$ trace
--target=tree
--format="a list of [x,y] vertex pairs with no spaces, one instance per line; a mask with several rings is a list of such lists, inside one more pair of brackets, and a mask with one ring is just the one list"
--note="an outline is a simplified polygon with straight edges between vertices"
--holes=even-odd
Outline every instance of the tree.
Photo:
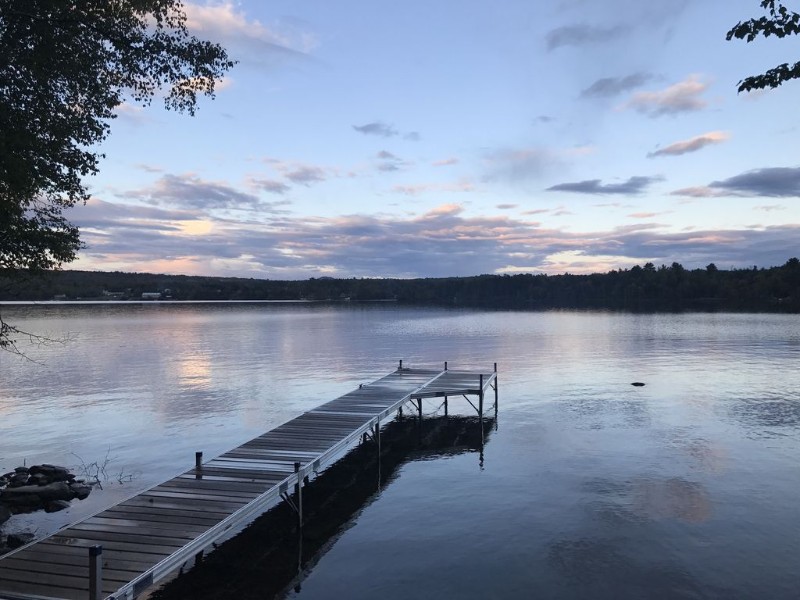
[[[768,37],[773,35],[779,38],[800,33],[800,14],[790,11],[780,2],[776,0],[762,0],[760,6],[769,12],[769,17],[763,16],[758,19],[752,19],[740,22],[727,33],[726,39],[745,39],[748,43],[760,36]],[[747,77],[738,83],[738,92],[749,91],[756,89],[774,88],[791,79],[800,78],[800,61],[793,64],[785,63],[768,70],[763,74]]]
[[[180,0],[0,0],[0,127],[0,272],[9,273],[57,268],[73,260],[81,246],[79,231],[64,215],[64,210],[90,198],[83,179],[98,172],[99,153],[96,147],[109,135],[116,108],[127,101],[148,105],[159,90],[165,90],[164,107],[194,115],[199,93],[213,97],[216,83],[234,64],[220,45],[191,36],[186,27],[186,16]],[[5,326],[0,331],[0,347],[8,346],[10,333]]]

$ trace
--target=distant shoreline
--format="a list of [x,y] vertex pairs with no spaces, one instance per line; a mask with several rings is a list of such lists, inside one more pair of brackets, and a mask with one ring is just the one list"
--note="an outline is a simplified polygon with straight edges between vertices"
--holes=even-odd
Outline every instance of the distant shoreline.
[[656,266],[652,264],[590,275],[564,275],[526,274],[414,279],[340,278],[325,277],[302,280],[277,280],[135,273],[77,271],[52,271],[39,274],[17,273],[15,277],[0,277],[0,303],[43,304],[83,303],[97,305],[112,303],[146,304],[207,303],[254,303],[273,304],[393,302],[409,305],[529,310],[571,309],[646,312],[694,311],[713,312],[771,312],[800,313],[800,260],[791,257],[784,265],[776,267],[721,270],[712,263],[705,268],[689,270],[678,263]]

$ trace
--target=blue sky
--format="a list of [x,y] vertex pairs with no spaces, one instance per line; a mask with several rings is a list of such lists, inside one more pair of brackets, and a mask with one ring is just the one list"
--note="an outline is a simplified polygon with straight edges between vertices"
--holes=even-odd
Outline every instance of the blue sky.
[[692,269],[714,262],[721,268],[777,265],[800,253],[800,171],[797,110],[800,80],[767,92],[736,94],[737,81],[783,62],[798,61],[798,39],[726,42],[725,34],[737,21],[762,14],[757,0],[614,0],[372,2],[302,0],[247,2],[185,2],[191,32],[224,45],[239,63],[219,85],[216,100],[202,99],[195,118],[165,111],[157,98],[149,108],[123,104],[104,144],[100,175],[89,179],[93,200],[69,212],[88,245],[72,268],[297,279],[311,277],[411,277],[512,273],[579,273],[677,261]]

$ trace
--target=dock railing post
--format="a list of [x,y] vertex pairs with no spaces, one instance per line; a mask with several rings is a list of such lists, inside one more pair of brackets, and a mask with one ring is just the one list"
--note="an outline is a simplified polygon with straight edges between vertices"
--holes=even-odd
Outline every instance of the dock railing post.
[[195,453],[195,473],[196,479],[202,479],[202,466],[203,452],[199,451]]
[[302,478],[299,474],[301,463],[296,461],[294,464],[294,471],[297,475],[297,481],[295,485],[296,501],[298,517],[298,528],[302,530],[303,522],[302,488]]
[[448,369],[448,363],[446,360],[444,363],[444,370],[447,371]]
[[94,545],[89,548],[89,600],[100,600],[103,598],[102,587],[102,545]]
[[402,370],[403,368],[403,361],[401,358],[399,361],[399,366],[398,370]]

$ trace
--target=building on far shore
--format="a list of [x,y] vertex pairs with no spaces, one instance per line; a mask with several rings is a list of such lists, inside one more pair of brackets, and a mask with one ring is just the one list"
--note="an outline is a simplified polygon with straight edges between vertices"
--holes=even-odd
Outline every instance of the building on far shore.
[[162,293],[160,292],[143,292],[141,296],[142,300],[160,300],[162,297]]

